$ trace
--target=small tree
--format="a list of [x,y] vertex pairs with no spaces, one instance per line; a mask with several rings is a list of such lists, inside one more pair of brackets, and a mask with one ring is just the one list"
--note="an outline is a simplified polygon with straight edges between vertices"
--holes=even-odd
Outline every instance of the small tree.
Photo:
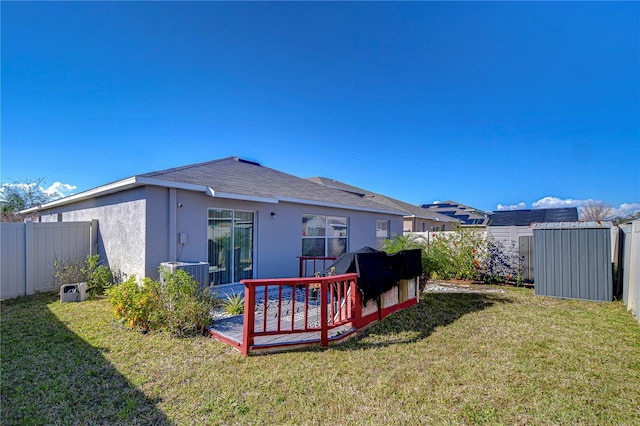
[[0,210],[2,214],[2,221],[21,221],[25,219],[25,216],[20,214],[20,211],[41,205],[47,202],[51,201],[51,197],[42,191],[41,187],[45,183],[43,178],[29,179],[15,180],[10,183],[3,183],[0,189]]
[[609,219],[611,218],[615,210],[601,201],[593,201],[589,200],[581,209],[581,219],[585,221],[599,221]]

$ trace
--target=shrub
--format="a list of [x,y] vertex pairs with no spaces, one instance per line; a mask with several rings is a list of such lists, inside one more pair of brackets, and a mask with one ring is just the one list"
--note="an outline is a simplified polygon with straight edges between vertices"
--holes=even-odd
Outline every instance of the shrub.
[[382,246],[381,250],[387,253],[391,254],[396,253],[403,250],[416,249],[420,249],[424,250],[426,246],[426,241],[424,237],[418,236],[414,234],[407,234],[403,235],[395,235],[393,238],[385,240]]
[[106,289],[113,284],[113,275],[110,269],[105,265],[99,264],[99,255],[94,255],[92,256],[88,256],[85,261],[85,267],[83,271],[87,277],[88,288],[91,295],[98,295],[103,294]]
[[109,268],[105,265],[99,265],[99,255],[89,255],[84,260],[78,259],[67,259],[62,261],[56,257],[54,261],[54,272],[53,281],[56,286],[80,282],[87,282],[89,294],[92,296],[103,294],[105,289],[109,287],[113,282],[113,275]]
[[160,305],[153,318],[173,334],[180,336],[192,335],[203,330],[213,319],[212,312],[215,302],[209,288],[201,289],[199,283],[185,271],[179,270],[172,273],[161,267],[161,273],[163,280],[160,293]]
[[224,302],[223,301],[224,310],[227,314],[234,315],[242,315],[244,312],[244,299],[242,294],[235,294],[233,295],[228,295]]
[[487,242],[487,254],[483,266],[482,275],[485,282],[503,282],[513,280],[519,285],[523,285],[522,274],[522,260],[519,255],[514,243],[505,245],[490,238]]
[[120,320],[132,328],[137,327],[148,330],[152,313],[156,311],[159,305],[159,283],[145,277],[139,285],[136,276],[131,276],[129,279],[117,285],[112,286],[105,291],[113,308],[113,313],[116,320]]
[[423,266],[427,274],[433,278],[449,279],[453,278],[464,279],[471,279],[478,276],[480,265],[480,260],[485,242],[482,232],[475,229],[458,227],[455,231],[445,234],[431,233],[427,247],[423,254]]

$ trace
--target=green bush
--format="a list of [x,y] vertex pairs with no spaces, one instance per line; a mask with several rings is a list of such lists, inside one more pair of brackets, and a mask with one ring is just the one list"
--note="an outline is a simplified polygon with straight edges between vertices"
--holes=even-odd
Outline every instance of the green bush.
[[89,294],[92,296],[103,294],[105,290],[113,283],[113,276],[111,270],[105,265],[99,265],[99,255],[89,255],[84,260],[78,259],[71,259],[61,260],[55,257],[54,264],[54,272],[53,281],[55,285],[60,286],[66,284],[81,282],[87,282]]
[[453,278],[462,279],[472,279],[478,276],[485,244],[482,232],[476,229],[459,227],[455,231],[446,234],[438,233],[432,233],[424,253],[423,261],[425,272],[433,278],[449,279]]
[[106,290],[107,297],[113,308],[113,312],[115,319],[120,321],[132,328],[138,327],[145,330],[149,329],[150,323],[153,313],[158,310],[160,298],[160,288],[158,282],[145,278],[139,284],[136,276],[131,276],[129,279],[117,285],[112,286]]
[[212,311],[215,301],[211,295],[209,289],[201,289],[198,283],[187,273],[181,270],[171,273],[165,270],[161,270],[163,284],[145,277],[139,284],[135,275],[122,283],[111,287],[106,291],[108,299],[112,306],[115,319],[132,328],[138,327],[144,329],[159,329],[166,330],[175,335],[180,336],[192,335],[203,331],[204,327],[212,322]]
[[224,310],[227,314],[234,315],[242,315],[244,312],[244,299],[242,294],[235,294],[233,295],[228,295],[224,302],[223,301]]
[[83,271],[87,277],[88,288],[91,295],[99,295],[103,294],[105,290],[113,284],[113,275],[110,269],[105,265],[99,264],[99,255],[94,255],[92,256],[88,256],[85,261],[85,267]]
[[197,281],[186,272],[181,269],[171,273],[161,267],[163,282],[160,293],[160,304],[153,316],[154,320],[173,334],[180,336],[192,335],[198,332],[202,332],[205,326],[212,322],[212,311],[215,304],[215,300],[211,293],[209,288],[202,289]]

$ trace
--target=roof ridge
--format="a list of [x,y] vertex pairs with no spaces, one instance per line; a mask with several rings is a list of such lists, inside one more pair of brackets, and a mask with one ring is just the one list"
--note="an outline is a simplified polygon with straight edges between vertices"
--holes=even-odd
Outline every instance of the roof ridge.
[[157,171],[144,173],[137,176],[143,176],[148,177],[161,175],[166,173],[179,171],[186,170],[197,167],[208,165],[222,162],[232,160],[239,162],[260,166],[260,163],[247,160],[241,158],[236,156],[230,156],[222,158],[193,164],[185,165]]

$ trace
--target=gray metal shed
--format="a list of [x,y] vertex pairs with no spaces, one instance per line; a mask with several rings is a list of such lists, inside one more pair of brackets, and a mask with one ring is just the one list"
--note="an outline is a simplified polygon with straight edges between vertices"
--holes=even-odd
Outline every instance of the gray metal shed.
[[534,268],[536,272],[535,291],[536,295],[599,301],[611,301],[613,297],[612,266],[612,249],[611,238],[613,223],[608,221],[596,222],[558,222],[533,224]]

